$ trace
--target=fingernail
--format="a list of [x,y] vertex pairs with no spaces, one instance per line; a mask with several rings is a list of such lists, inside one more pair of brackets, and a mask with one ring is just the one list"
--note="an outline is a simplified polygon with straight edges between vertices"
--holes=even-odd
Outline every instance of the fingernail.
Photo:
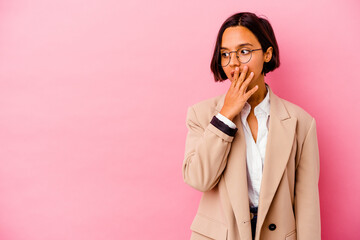
[[237,67],[234,69],[237,71],[240,69]]

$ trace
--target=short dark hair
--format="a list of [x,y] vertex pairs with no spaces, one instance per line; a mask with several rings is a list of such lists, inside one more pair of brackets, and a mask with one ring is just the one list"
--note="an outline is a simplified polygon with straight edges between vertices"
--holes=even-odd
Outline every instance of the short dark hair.
[[271,25],[268,20],[257,16],[253,13],[249,12],[241,12],[233,15],[226,19],[222,25],[218,33],[214,51],[210,66],[212,73],[213,71],[215,82],[220,81],[221,82],[227,79],[227,77],[222,68],[220,64],[220,50],[222,38],[224,32],[227,28],[232,27],[239,26],[243,26],[249,29],[257,38],[261,45],[263,52],[265,52],[270,46],[273,48],[272,59],[268,62],[264,62],[263,68],[261,74],[264,74],[264,77],[269,72],[274,70],[280,66],[279,50],[275,36]]

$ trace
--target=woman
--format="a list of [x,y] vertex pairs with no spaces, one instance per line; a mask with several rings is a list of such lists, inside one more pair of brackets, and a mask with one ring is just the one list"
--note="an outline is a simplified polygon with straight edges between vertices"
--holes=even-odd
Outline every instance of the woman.
[[301,108],[275,95],[268,84],[264,82],[264,75],[280,66],[278,45],[272,27],[267,20],[247,11],[233,15],[224,22],[219,31],[211,64],[211,68],[216,82],[230,79],[231,83],[228,93],[196,103],[188,108],[186,123],[188,128],[183,165],[183,177],[185,182],[203,193],[196,215],[190,227],[192,231],[191,239],[268,240],[316,240],[321,238],[318,184],[319,174],[319,158],[315,119]]

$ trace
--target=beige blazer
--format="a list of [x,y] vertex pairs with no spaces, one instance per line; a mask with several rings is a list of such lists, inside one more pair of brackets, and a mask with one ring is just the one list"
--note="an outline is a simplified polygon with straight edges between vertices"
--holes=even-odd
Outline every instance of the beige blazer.
[[[270,112],[269,129],[259,201],[256,234],[255,240],[316,240],[321,239],[321,230],[318,186],[319,174],[319,158],[315,119],[301,108],[275,95],[270,88]],[[252,240],[247,180],[245,140],[240,115],[236,116],[233,120],[238,129],[234,137],[227,135],[210,123],[212,117],[220,111],[224,103],[225,94],[219,96],[199,102],[188,108],[186,122],[188,130],[185,147],[185,156],[182,169],[184,181],[195,189],[203,192],[196,215],[190,227],[192,240],[214,239],[219,240]]]

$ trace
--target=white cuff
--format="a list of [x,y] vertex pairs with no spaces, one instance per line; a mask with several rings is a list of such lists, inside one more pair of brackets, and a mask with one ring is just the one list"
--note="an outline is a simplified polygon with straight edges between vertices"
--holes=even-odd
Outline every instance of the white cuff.
[[218,118],[218,119],[227,125],[231,128],[235,129],[236,127],[236,125],[230,120],[226,117],[219,113],[215,116]]

